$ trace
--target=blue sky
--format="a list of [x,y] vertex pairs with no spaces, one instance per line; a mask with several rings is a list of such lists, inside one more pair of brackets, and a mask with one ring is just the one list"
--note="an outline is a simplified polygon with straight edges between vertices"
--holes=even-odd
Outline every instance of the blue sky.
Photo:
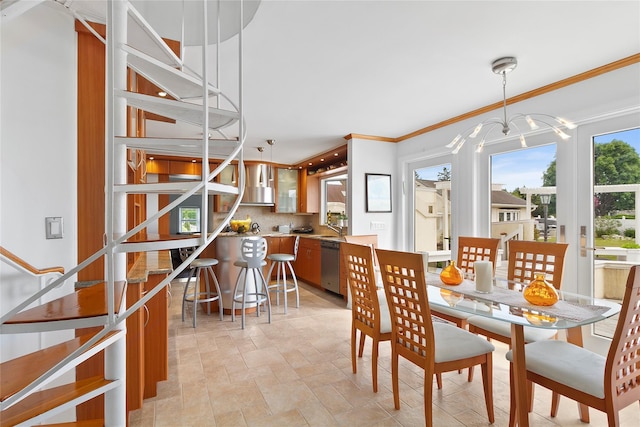
[[[492,156],[492,182],[504,184],[507,191],[512,191],[516,188],[526,187],[530,188],[542,186],[542,174],[555,157],[556,146],[554,144],[545,146],[526,149],[504,154]],[[605,143],[615,139],[621,140],[631,145],[640,153],[640,127],[628,131],[618,132],[595,137],[596,143]],[[431,168],[426,168],[419,171],[420,177],[424,179],[437,180],[437,174],[442,171],[442,166]]]

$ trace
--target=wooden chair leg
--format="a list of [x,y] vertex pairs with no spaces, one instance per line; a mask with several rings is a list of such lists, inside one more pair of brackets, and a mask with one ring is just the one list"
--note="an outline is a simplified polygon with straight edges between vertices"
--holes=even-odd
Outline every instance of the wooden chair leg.
[[550,416],[552,417],[556,417],[559,406],[560,394],[554,391],[552,394],[552,400]]
[[352,366],[352,370],[355,375],[357,373],[356,352],[356,346],[357,332],[356,328],[352,324],[351,339],[351,350]]
[[510,363],[509,373],[510,395],[510,405],[509,418],[508,427],[516,427],[516,402],[514,390],[514,378],[513,365],[514,364]]
[[397,411],[400,409],[399,388],[399,362],[397,353],[393,352],[392,357],[392,388],[394,399],[394,407]]
[[472,365],[470,368],[469,366],[468,377],[468,382],[472,382],[473,380],[474,372],[474,368]]
[[492,354],[488,352],[486,361],[481,366],[483,385],[486,405],[489,422],[493,424],[495,420],[493,400],[492,380],[493,376],[492,371]]
[[436,377],[437,387],[439,390],[442,389],[442,377],[440,373],[435,374]]
[[373,389],[374,393],[377,393],[378,389],[377,379],[378,365],[377,367],[378,359],[378,349],[379,343],[378,341],[374,339],[373,341],[372,348],[372,375]]
[[[425,369],[424,382],[423,392],[424,398],[424,404],[425,426],[428,427],[433,427],[433,419],[432,415],[433,409],[433,390],[432,386],[433,380],[433,372]],[[440,376],[440,374],[436,374],[436,378]]]
[[362,333],[362,330],[360,336],[359,348],[358,357],[362,358],[361,357],[363,356],[363,352],[364,348],[366,334]]
[[534,392],[534,386],[533,382],[529,381],[527,381],[527,385],[529,400],[529,404],[528,411],[529,413],[533,412]]

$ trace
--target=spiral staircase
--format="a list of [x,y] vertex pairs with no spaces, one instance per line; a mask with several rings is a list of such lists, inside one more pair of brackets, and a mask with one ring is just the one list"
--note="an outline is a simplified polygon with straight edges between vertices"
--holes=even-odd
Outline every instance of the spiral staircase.
[[[242,28],[246,22],[239,7],[237,27],[239,74],[239,100],[234,102],[215,85],[208,81],[209,49],[202,49],[202,71],[189,70],[130,1],[101,2],[105,8],[107,77],[105,189],[106,217],[104,247],[62,275],[59,271],[33,272],[4,248],[0,253],[0,259],[28,276],[46,276],[40,290],[0,317],[2,334],[17,334],[90,328],[95,331],[0,364],[0,426],[46,424],[47,419],[99,395],[104,395],[104,419],[79,422],[74,425],[97,425],[122,426],[127,424],[126,401],[126,319],[169,285],[217,236],[235,213],[240,203],[244,186],[243,145],[246,136],[242,110]],[[212,211],[210,195],[234,195],[235,200],[225,218],[209,225],[207,215],[201,215],[201,229],[211,231],[186,238],[163,237],[150,240],[139,239],[140,232],[193,195],[201,195],[201,213]],[[126,254],[169,250],[184,247],[196,247],[189,257],[135,303],[125,305],[124,296],[126,285]],[[199,156],[202,166],[201,179],[177,182],[126,184],[127,150],[143,150],[147,153],[193,158]],[[128,106],[201,128],[202,138],[143,138],[127,136],[126,113]],[[127,230],[127,197],[131,194],[167,194],[177,196],[175,200],[132,228]],[[105,281],[42,304],[47,294],[68,280],[73,280],[80,271],[99,258],[105,261]],[[79,364],[104,350],[104,375],[53,386],[52,382],[70,372]],[[165,98],[127,91],[127,67],[171,96]],[[76,2],[69,0],[58,2],[89,28],[87,21],[96,21],[95,10],[85,16],[81,7],[74,8],[74,3],[95,6],[95,2]],[[236,184],[222,184],[217,177],[231,163],[239,165]],[[218,2],[200,1],[202,28],[221,24],[208,22],[207,8],[220,7]],[[207,47],[207,31],[202,32],[203,45]],[[209,170],[210,159],[215,159],[213,170]]]

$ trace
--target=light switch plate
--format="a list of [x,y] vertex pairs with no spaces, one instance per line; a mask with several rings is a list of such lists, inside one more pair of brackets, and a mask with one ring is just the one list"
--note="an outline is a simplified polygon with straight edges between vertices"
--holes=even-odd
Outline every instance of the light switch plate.
[[373,230],[384,230],[385,228],[385,224],[384,222],[376,221],[371,221],[370,224],[370,229]]
[[46,217],[45,219],[46,239],[59,239],[63,238],[63,217]]

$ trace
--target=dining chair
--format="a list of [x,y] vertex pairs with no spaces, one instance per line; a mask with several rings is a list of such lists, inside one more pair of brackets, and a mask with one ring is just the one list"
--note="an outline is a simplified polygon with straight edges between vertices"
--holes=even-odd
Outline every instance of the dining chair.
[[[568,247],[567,243],[539,242],[533,241],[511,240],[508,246],[508,264],[507,279],[515,283],[526,284],[533,280],[535,272],[544,272],[549,283],[559,290],[561,286],[564,266],[564,258]],[[471,333],[482,335],[490,339],[496,340],[511,346],[511,331],[509,323],[478,315],[474,315],[467,318],[468,329]],[[557,330],[525,326],[523,330],[525,343],[528,343],[553,339],[557,336]],[[534,392],[531,383],[529,383],[530,405],[530,412],[532,409]],[[470,369],[468,375],[468,381],[472,381],[474,370]],[[553,395],[553,401],[557,401],[559,396]]]
[[[508,266],[507,277],[508,281],[522,284],[526,284],[532,281],[536,272],[544,272],[549,283],[559,290],[561,286],[564,266],[564,258],[568,247],[567,243],[559,243],[511,240],[508,246]],[[469,331],[496,340],[510,345],[511,339],[510,323],[504,322],[475,314],[467,319]],[[524,334],[525,342],[531,342],[550,339],[555,337],[557,331],[532,327],[524,327]]]
[[[606,413],[609,427],[619,426],[619,411],[629,405],[640,401],[640,281],[639,266],[632,266],[629,273],[618,321],[608,353],[605,357],[565,341],[557,340],[533,342],[525,345],[527,379],[544,387],[578,402]],[[515,422],[515,397],[511,386],[511,401],[510,426]],[[558,408],[557,402],[551,408],[551,417],[556,417]],[[512,363],[512,351],[506,354],[507,359]],[[586,412],[581,422],[590,422]]]
[[442,322],[432,322],[428,300],[422,254],[376,249],[382,273],[383,284],[391,317],[392,337],[392,385],[395,409],[400,409],[399,386],[399,357],[401,356],[424,370],[424,399],[425,425],[432,426],[433,375],[458,370],[481,364],[485,401],[489,422],[494,423],[494,416],[492,386],[492,354],[494,347],[490,342],[453,325]]
[[[496,238],[471,237],[463,236],[459,236],[458,241],[456,265],[460,268],[465,276],[474,275],[474,261],[491,261],[495,272],[498,249],[501,241]],[[471,315],[457,310],[439,306],[430,306],[432,314],[440,318],[455,324],[461,328],[467,328],[467,320]]]
[[370,246],[372,249],[373,256],[374,266],[378,267],[377,257],[374,250],[378,248],[378,234],[374,234],[370,235],[350,235],[344,236],[344,242]]
[[357,374],[356,351],[357,331],[360,331],[360,340],[358,352],[358,357],[362,357],[366,335],[372,338],[372,373],[373,391],[377,392],[378,349],[380,341],[391,341],[391,324],[389,310],[383,289],[377,289],[374,271],[373,255],[369,246],[351,243],[342,243],[341,250],[347,270],[348,285],[352,300],[351,351],[352,367],[353,373]]

